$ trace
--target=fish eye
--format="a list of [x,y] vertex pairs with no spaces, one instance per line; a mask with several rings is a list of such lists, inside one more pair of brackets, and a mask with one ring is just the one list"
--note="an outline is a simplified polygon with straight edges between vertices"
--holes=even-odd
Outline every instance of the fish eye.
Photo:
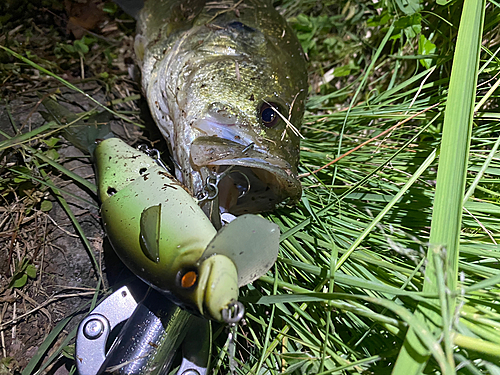
[[272,103],[265,103],[261,106],[260,111],[260,117],[263,124],[265,126],[268,128],[271,128],[275,126],[279,120],[278,107],[276,104]]
[[193,288],[196,284],[198,279],[198,273],[196,269],[184,269],[179,272],[177,276],[177,283],[180,288],[189,290]]

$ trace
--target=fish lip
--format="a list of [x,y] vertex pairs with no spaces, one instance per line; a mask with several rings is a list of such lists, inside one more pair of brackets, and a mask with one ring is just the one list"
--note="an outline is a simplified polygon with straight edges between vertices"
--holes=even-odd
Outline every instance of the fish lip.
[[[229,140],[216,137],[198,137],[191,145],[191,162],[197,170],[206,167],[213,171],[220,176],[224,176],[219,187],[219,201],[225,210],[236,215],[270,211],[283,202],[296,201],[300,198],[302,191],[300,182],[290,163],[278,156],[271,155],[263,150]],[[231,184],[241,186],[249,183],[251,189],[245,194],[240,194],[235,198]],[[223,194],[233,195],[228,197]]]

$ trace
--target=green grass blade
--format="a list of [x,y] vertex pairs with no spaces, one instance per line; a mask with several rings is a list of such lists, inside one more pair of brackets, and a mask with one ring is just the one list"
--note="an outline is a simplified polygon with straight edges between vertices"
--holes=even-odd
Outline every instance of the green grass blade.
[[[267,328],[266,333],[262,347],[262,354],[257,366],[257,371],[255,372],[259,373],[266,358],[267,350],[269,346],[270,335],[274,319],[275,309],[275,305],[272,306],[271,314],[269,318],[269,323]],[[273,294],[275,295],[277,292],[277,288],[278,286],[277,281],[277,277],[275,277],[275,282],[273,288]],[[276,269],[277,265],[275,265]]]
[[[427,256],[428,262],[423,289],[424,292],[433,293],[439,290],[436,275],[436,265],[432,254],[436,246],[444,246],[446,250],[445,264],[447,268],[446,287],[453,291],[456,289],[457,279],[460,231],[465,184],[477,78],[485,5],[483,0],[466,0],[463,7],[452,71],[444,121],[433,213],[430,238],[430,245]],[[430,348],[420,341],[415,330],[410,328],[392,373],[409,375],[421,373],[430,355]],[[438,325],[442,324],[442,316],[421,306],[427,316],[432,318]],[[423,311],[416,315],[425,322]],[[435,334],[439,334],[439,328],[435,327]],[[455,310],[453,304],[449,310]]]
[[[346,127],[348,119],[354,104],[355,104],[358,96],[362,90],[365,86],[368,79],[370,73],[374,67],[383,50],[385,46],[388,42],[394,30],[394,25],[391,25],[387,31],[385,37],[376,51],[368,68],[366,72],[363,77],[361,82],[355,93],[353,98],[345,114],[337,150],[337,156],[338,158],[341,154],[342,138]],[[334,168],[332,181],[334,181],[337,173],[338,164],[335,164]]]
[[48,130],[54,129],[58,129],[58,125],[54,122],[49,122],[27,133],[14,137],[8,139],[0,142],[0,151],[7,149],[7,148],[22,144],[25,142],[31,141],[38,135],[43,133]]
[[54,183],[50,180],[46,180],[34,177],[32,175],[10,168],[9,171],[23,177],[32,179],[32,180],[37,182],[48,187],[54,191],[58,191],[59,193],[63,193],[76,199],[86,203],[97,208],[99,207],[93,202],[87,200],[71,192],[63,189],[57,188]]
[[[46,172],[41,169],[40,171],[43,177],[47,182],[51,189],[54,195],[57,199],[67,214],[74,226],[76,231],[80,237],[88,253],[95,271],[99,279],[102,279],[102,271],[98,262],[93,252],[93,249],[82,228],[70,207],[67,202],[62,195],[60,190],[56,187],[53,182],[48,176]],[[35,162],[35,165],[37,165],[39,163]]]
[[47,352],[53,344],[62,330],[63,330],[73,317],[73,315],[70,315],[59,322],[51,331],[45,340],[39,348],[28,364],[23,371],[21,375],[28,375],[32,374],[34,370]]
[[[92,192],[97,194],[97,186],[73,172],[64,167],[46,156],[41,152],[34,149],[24,144],[24,142],[33,140],[34,137],[46,130],[60,127],[54,122],[50,122],[26,134],[16,137],[11,137],[6,134],[2,134],[8,139],[6,141],[0,142],[0,152],[3,148],[7,148],[15,145],[20,144],[26,149],[30,151],[33,155],[55,168],[79,184],[83,186]],[[81,198],[76,196],[74,197]]]
[[353,243],[349,248],[342,256],[339,260],[336,266],[336,270],[338,270],[352,253],[369,234],[380,222],[383,218],[401,198],[429,166],[431,165],[435,158],[436,154],[436,150],[433,150],[430,154],[418,169],[407,182],[368,226],[361,234]]
[[500,145],[500,138],[498,138],[495,143],[483,165],[482,165],[480,170],[477,174],[472,183],[467,191],[463,200],[463,205],[465,205],[474,192],[485,172],[488,167],[495,156],[498,148]]
[[457,333],[455,333],[453,337],[454,343],[461,347],[498,357],[500,357],[500,345],[480,339],[467,336]]
[[59,357],[61,352],[70,342],[76,335],[78,329],[78,325],[70,332],[56,350],[47,360],[34,375],[38,375],[43,374],[45,369],[51,364]]
[[73,180],[77,183],[94,193],[97,193],[97,186],[84,178],[69,170],[58,163],[49,158],[42,153],[31,148],[26,146],[26,148],[42,161],[50,165]]

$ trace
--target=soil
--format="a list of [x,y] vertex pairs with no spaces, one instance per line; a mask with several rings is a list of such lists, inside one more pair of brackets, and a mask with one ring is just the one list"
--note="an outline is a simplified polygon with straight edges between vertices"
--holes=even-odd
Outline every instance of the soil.
[[[38,365],[44,362],[59,346],[89,310],[89,303],[96,292],[101,270],[104,285],[100,285],[99,296],[113,283],[123,270],[110,249],[103,250],[105,236],[100,218],[96,195],[36,158],[22,144],[3,148],[0,161],[0,189],[2,200],[0,211],[0,342],[1,348],[0,374],[12,374],[21,372],[37,352],[55,326],[64,318],[74,313],[74,317],[57,338]],[[102,103],[139,94],[139,87],[130,77],[128,72],[131,65],[133,21],[120,11],[111,15],[101,12],[97,20],[84,20],[88,15],[78,6],[87,2],[66,0],[64,7],[57,1],[7,1],[0,5],[0,40],[0,44],[20,53],[67,80]],[[67,88],[59,82],[0,50],[0,120],[0,145],[4,139],[32,131],[47,123],[38,111],[43,111],[39,96],[56,95],[59,102],[74,113],[79,113],[96,107],[85,96]],[[94,183],[94,172],[90,158],[58,135],[43,136],[46,141],[55,136],[58,140],[55,146],[34,138],[23,144],[54,157],[59,164]],[[82,228],[101,269],[97,274],[88,251],[66,211],[52,190],[43,183],[45,173],[61,191],[62,195]],[[110,124],[112,131],[132,145],[146,141],[141,128],[121,120],[111,120]],[[70,341],[64,352],[43,373],[66,375],[73,364]],[[61,46],[71,46],[86,36],[94,38],[83,58],[65,51]],[[126,115],[133,121],[142,122],[138,115],[141,102],[128,101],[114,106],[115,110],[127,111]],[[17,287],[11,287],[17,267],[24,262],[35,274],[24,271],[29,277]],[[87,1],[101,11],[106,4],[100,1]]]

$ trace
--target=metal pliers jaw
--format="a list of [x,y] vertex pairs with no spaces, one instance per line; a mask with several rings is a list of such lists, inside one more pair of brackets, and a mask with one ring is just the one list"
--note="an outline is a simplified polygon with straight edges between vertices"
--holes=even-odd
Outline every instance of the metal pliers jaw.
[[[175,352],[182,346],[182,361],[176,375],[206,375],[209,358],[209,335],[208,322],[187,313],[153,290],[149,290],[142,302],[137,302],[128,287],[124,286],[116,291],[99,304],[79,325],[76,341],[76,366],[80,375],[94,375],[109,373],[133,375],[138,374],[166,374],[170,369]],[[108,350],[111,333],[122,322],[126,322]]]

